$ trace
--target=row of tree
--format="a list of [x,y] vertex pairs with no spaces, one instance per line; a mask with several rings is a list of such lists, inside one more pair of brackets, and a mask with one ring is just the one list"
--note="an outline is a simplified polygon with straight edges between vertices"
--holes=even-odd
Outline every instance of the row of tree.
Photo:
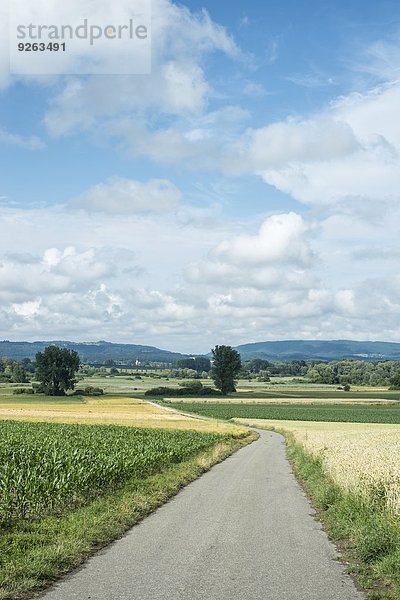
[[305,378],[312,383],[318,383],[336,385],[400,386],[400,361],[370,362],[352,359],[347,359],[334,362],[308,362],[300,360],[291,361],[286,363],[274,363],[260,359],[244,362],[241,377],[251,376],[256,374],[265,378],[276,376],[294,376]]
[[303,360],[295,360],[288,362],[279,362],[275,363],[262,359],[253,359],[244,363],[243,368],[243,372],[246,374],[250,373],[253,374],[264,374],[270,376],[304,376],[307,374],[310,364]]
[[[350,359],[335,362],[309,363],[299,360],[286,363],[273,363],[259,358],[242,364],[239,353],[230,346],[218,345],[212,351],[212,361],[205,357],[197,357],[179,361],[177,372],[192,373],[198,376],[208,374],[213,380],[216,388],[224,395],[235,391],[238,378],[255,375],[262,376],[268,380],[269,376],[286,375],[306,377],[310,382],[334,385],[382,385],[400,389],[400,361],[368,362]],[[50,345],[42,352],[37,353],[35,365],[28,359],[20,362],[7,358],[0,359],[0,380],[23,384],[29,380],[28,372],[35,371],[35,378],[39,383],[37,390],[50,395],[64,395],[66,391],[74,389],[77,373],[80,366],[79,354],[75,351]]]
[[[6,357],[0,359],[0,381],[8,382],[13,383],[25,383],[29,381],[28,371],[26,365],[27,364],[25,360],[20,362],[16,360]],[[28,358],[27,361],[30,362]]]
[[[43,352],[36,353],[36,364],[35,379],[39,382],[36,388],[37,391],[48,395],[61,396],[69,390],[73,390],[76,383],[76,375],[80,366],[80,358],[76,351],[49,345]],[[213,365],[211,371],[211,376],[217,388],[223,395],[235,391],[236,379],[241,369],[240,353],[228,346],[217,346],[212,350],[213,356]],[[12,376],[11,382],[22,383],[28,381],[26,374],[22,365],[16,361],[6,362],[3,367],[3,372]],[[196,357],[193,361],[193,365],[202,372],[211,368],[211,360],[200,357]],[[24,376],[17,378],[18,371],[24,372]]]
[[307,378],[312,382],[317,383],[347,385],[345,384],[354,385],[388,386],[396,387],[400,385],[400,361],[369,362],[353,360],[350,359],[341,361],[315,364],[308,369],[307,374]]

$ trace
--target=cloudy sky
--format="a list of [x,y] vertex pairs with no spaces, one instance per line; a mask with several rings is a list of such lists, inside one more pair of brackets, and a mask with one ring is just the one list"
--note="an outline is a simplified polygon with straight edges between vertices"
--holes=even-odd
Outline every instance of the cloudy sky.
[[[0,338],[14,340],[60,339],[144,343],[179,351],[206,352],[217,343],[235,344],[274,339],[358,339],[400,341],[400,40],[400,12],[397,0],[330,0],[280,0],[192,0],[177,4],[169,0],[152,0],[152,71],[150,75],[14,76],[9,73],[5,30],[0,39]],[[132,0],[113,0],[114,16],[129,14]],[[71,10],[81,11],[91,0],[69,0]],[[108,11],[110,2],[97,0],[97,5]]]

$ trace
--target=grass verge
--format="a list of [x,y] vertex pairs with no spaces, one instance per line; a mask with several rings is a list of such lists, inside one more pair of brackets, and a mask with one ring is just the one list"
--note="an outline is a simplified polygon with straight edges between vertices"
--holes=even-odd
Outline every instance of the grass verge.
[[65,514],[60,517],[49,517],[36,521],[22,523],[1,534],[0,541],[0,600],[14,600],[31,597],[39,590],[80,564],[95,551],[121,536],[131,527],[178,492],[184,486],[240,448],[252,442],[258,436],[252,431],[246,436],[241,438],[228,438],[193,458],[173,466],[160,473],[141,480],[132,480],[120,488],[97,499],[84,507]]
[[288,456],[292,463],[296,475],[311,498],[318,512],[318,517],[323,523],[328,534],[337,544],[349,566],[349,572],[355,576],[362,587],[367,590],[367,597],[372,600],[385,599],[400,600],[400,521],[390,515],[384,505],[384,499],[378,490],[374,497],[367,498],[343,491],[324,471],[321,460],[312,456],[296,441],[291,433],[279,430],[285,436]]

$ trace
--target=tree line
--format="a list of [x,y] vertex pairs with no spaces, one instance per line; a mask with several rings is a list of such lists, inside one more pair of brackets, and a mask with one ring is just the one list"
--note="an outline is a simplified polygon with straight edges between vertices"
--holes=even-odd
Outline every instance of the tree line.
[[400,387],[400,361],[390,361],[370,362],[352,359],[347,359],[331,362],[325,362],[296,360],[285,363],[275,363],[260,359],[255,359],[244,363],[241,376],[245,377],[257,374],[265,377],[286,376],[302,377],[312,383],[317,383],[335,385],[355,385]]
[[367,362],[348,359],[335,362],[314,364],[307,372],[307,377],[311,382],[318,383],[345,385],[388,386],[396,388],[400,388],[400,361]]
[[[351,359],[332,362],[324,362],[297,360],[276,363],[261,359],[255,359],[242,363],[239,353],[230,346],[217,345],[212,351],[212,360],[202,356],[179,360],[171,373],[187,378],[195,378],[210,377],[214,382],[215,387],[224,395],[235,391],[238,378],[260,378],[267,382],[271,377],[282,376],[298,377],[311,383],[346,386],[353,385],[380,386],[388,386],[394,389],[400,389],[400,361],[391,361],[369,362]],[[74,388],[76,383],[76,375],[81,365],[78,352],[54,346],[49,346],[42,352],[37,352],[35,363],[28,358],[21,361],[8,358],[0,358],[0,381],[15,383],[27,383],[34,377],[36,382],[34,391],[52,395],[63,395]],[[201,391],[199,385],[193,385],[193,394]]]

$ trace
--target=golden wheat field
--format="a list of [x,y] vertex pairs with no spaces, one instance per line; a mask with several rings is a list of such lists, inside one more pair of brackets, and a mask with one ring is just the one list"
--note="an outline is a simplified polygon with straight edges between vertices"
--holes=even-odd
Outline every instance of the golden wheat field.
[[400,425],[380,424],[346,423],[257,420],[239,419],[242,424],[251,424],[260,428],[272,428],[291,432],[295,438],[299,442],[313,455],[321,457],[326,471],[341,488],[368,496],[383,493],[386,501],[387,507],[395,516],[400,516]]
[[247,432],[244,428],[234,424],[214,421],[195,416],[181,414],[172,409],[162,407],[156,404],[139,399],[119,396],[105,396],[103,397],[86,397],[84,401],[74,402],[66,400],[62,402],[52,401],[41,402],[34,399],[27,402],[20,401],[1,403],[0,408],[0,419],[13,420],[23,420],[41,422],[123,425],[127,426],[153,428],[194,430],[240,436]]

